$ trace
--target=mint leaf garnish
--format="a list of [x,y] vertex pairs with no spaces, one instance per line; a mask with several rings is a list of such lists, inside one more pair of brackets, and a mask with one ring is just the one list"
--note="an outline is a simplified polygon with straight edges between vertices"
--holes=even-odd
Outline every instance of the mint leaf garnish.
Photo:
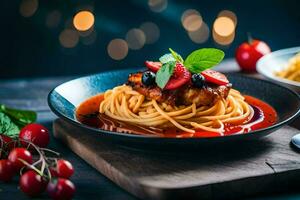
[[183,63],[184,60],[183,59],[181,56],[182,55],[180,55],[176,52],[170,48],[169,47],[169,51],[170,51],[172,55],[175,59],[176,60],[179,62]]
[[36,112],[27,110],[21,110],[7,107],[4,105],[0,104],[0,112],[1,112],[5,114],[17,125],[21,128],[28,124],[32,123],[36,121],[37,116]]
[[6,115],[2,112],[0,112],[0,133],[10,137],[13,138],[14,138],[18,137],[20,130],[18,126]]
[[155,80],[158,86],[162,89],[163,89],[169,80],[172,75],[173,74],[176,62],[177,61],[169,61],[171,62],[164,63],[157,73],[156,76],[156,80]]
[[22,110],[6,107],[5,105],[1,104],[0,105],[0,133],[10,137],[14,138],[18,137],[21,127],[22,128],[26,125],[32,123],[36,121],[37,115],[35,111]]
[[166,54],[160,57],[159,60],[162,64],[167,63],[171,61],[177,61],[181,63],[183,63],[183,58],[176,52],[170,48],[169,49],[169,50],[171,53]]
[[167,53],[169,54],[166,54],[160,57],[159,60],[162,64],[167,63],[171,61],[176,61],[176,60],[171,53]]
[[158,86],[163,90],[171,77],[174,71],[176,63],[180,62],[181,63],[183,64],[186,69],[187,69],[192,73],[199,73],[216,65],[220,63],[224,57],[224,52],[218,49],[212,48],[207,48],[199,49],[194,51],[189,55],[188,56],[184,62],[183,58],[179,54],[170,48],[169,49],[170,53],[166,54],[159,58],[159,59],[162,64],[162,65],[158,72],[157,72],[155,81]]
[[190,72],[195,73],[199,73],[216,65],[220,63],[223,59],[225,55],[223,51],[218,49],[212,48],[204,48],[202,49],[196,50],[194,51],[190,54],[188,56],[184,62],[184,65]]

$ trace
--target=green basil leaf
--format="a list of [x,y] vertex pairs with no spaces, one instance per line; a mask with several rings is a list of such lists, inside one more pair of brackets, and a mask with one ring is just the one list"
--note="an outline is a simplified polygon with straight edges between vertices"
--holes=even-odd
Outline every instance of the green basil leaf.
[[168,62],[172,61],[176,61],[172,54],[171,53],[167,53],[169,54],[166,54],[160,57],[159,60],[162,64],[168,63]]
[[189,55],[184,62],[184,66],[190,71],[193,73],[199,73],[214,66],[218,64],[223,60],[224,56],[225,55],[223,51],[218,49],[212,48],[205,48],[201,49],[194,51],[190,54]]
[[159,70],[156,75],[156,80],[155,80],[158,86],[162,89],[163,89],[169,80],[172,75],[173,74],[176,62],[174,61],[170,61],[170,62],[163,64],[161,68]]
[[24,110],[15,109],[7,107],[4,105],[0,105],[0,112],[2,112],[9,116],[11,120],[21,128],[26,125],[32,123],[36,121],[37,117],[37,116],[36,112],[32,111]]
[[5,113],[1,112],[0,113],[0,133],[10,137],[13,138],[14,138],[18,137],[20,130],[18,126],[14,123],[13,122]]
[[182,55],[180,55],[176,52],[170,48],[169,49],[169,50],[174,58],[178,61],[182,63],[184,62],[183,58],[180,56]]

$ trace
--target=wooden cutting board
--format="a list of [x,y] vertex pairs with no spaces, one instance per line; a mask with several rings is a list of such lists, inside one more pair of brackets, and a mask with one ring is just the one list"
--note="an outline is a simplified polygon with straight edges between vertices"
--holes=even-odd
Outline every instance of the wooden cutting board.
[[79,156],[118,185],[134,195],[143,199],[230,199],[272,192],[279,192],[292,189],[299,185],[300,175],[300,153],[290,145],[290,140],[292,136],[299,132],[299,130],[286,126],[261,140],[244,142],[239,145],[232,145],[224,147],[217,147],[191,151],[162,152],[155,151],[151,152],[117,146],[107,143],[102,142],[100,137],[85,132],[61,120],[54,121],[54,133],[55,137],[60,139]]

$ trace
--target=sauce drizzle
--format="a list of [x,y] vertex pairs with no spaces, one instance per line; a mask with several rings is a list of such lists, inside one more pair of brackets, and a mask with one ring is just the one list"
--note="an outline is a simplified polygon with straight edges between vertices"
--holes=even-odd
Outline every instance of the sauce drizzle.
[[135,134],[146,135],[150,135],[163,137],[176,138],[190,138],[213,137],[217,137],[229,135],[240,134],[245,134],[253,130],[256,130],[268,127],[276,123],[277,119],[277,114],[273,107],[263,101],[251,96],[245,95],[245,101],[251,106],[254,111],[254,115],[252,117],[247,123],[239,125],[225,124],[224,133],[207,132],[209,131],[198,130],[194,133],[190,133],[184,132],[175,128],[173,129],[164,130],[160,128],[150,127],[145,127],[128,124],[114,120],[103,114],[98,113],[99,106],[104,97],[103,94],[100,94],[95,96],[88,99],[79,105],[79,106],[76,110],[76,117],[78,121],[86,125],[96,128],[112,131]]

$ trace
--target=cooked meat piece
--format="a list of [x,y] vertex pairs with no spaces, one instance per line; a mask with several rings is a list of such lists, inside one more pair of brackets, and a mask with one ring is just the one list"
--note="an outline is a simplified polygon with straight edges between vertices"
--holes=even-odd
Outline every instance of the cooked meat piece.
[[181,94],[182,94],[182,98],[181,99],[183,104],[185,105],[189,105],[195,102],[197,106],[202,105],[208,105],[215,101],[217,99],[222,97],[223,98],[227,98],[230,88],[231,88],[231,84],[219,86],[220,85],[211,84],[207,84],[202,88],[197,88],[190,86],[186,87]]
[[202,88],[197,88],[190,85],[186,85],[176,90],[161,90],[157,85],[151,86],[147,86],[143,85],[142,81],[142,72],[138,72],[131,75],[130,73],[127,84],[131,86],[133,89],[147,97],[149,99],[154,99],[160,103],[164,102],[168,104],[175,105],[190,105],[195,102],[197,106],[206,105],[213,103],[216,99],[221,98],[227,98],[229,91],[231,87],[231,83],[225,86],[221,86],[213,84],[207,84]]
[[174,94],[178,91],[174,90],[175,91],[167,90],[163,91],[157,86],[156,85],[152,86],[145,86],[142,82],[142,72],[136,72],[138,73],[130,74],[128,80],[127,85],[129,85],[135,90],[150,99],[154,99],[159,102],[166,102],[166,103],[174,105],[175,103],[176,95]]

